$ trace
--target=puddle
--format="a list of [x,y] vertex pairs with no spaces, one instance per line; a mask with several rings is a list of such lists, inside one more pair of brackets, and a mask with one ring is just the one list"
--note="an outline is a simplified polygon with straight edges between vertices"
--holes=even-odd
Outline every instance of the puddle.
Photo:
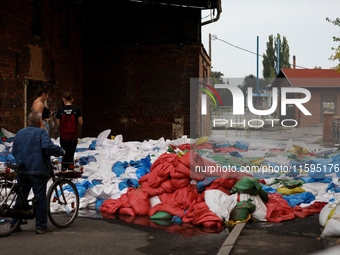
[[169,220],[150,220],[150,216],[133,216],[117,214],[100,213],[95,210],[84,209],[79,211],[78,217],[95,218],[114,219],[114,220],[123,221],[129,224],[145,226],[154,227],[163,229],[170,233],[174,233],[181,234],[185,237],[190,237],[203,234],[219,234],[221,233],[226,234],[230,233],[231,229],[220,227],[222,228],[209,228],[198,225],[196,225],[189,223],[176,224]]

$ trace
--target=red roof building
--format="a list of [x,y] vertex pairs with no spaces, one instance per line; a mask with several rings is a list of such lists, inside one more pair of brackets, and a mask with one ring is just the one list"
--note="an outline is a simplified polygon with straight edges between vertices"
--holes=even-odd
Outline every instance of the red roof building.
[[[323,112],[333,112],[335,116],[340,114],[340,105],[338,101],[340,98],[340,73],[333,69],[281,69],[280,73],[277,76],[272,85],[272,87],[278,87],[280,94],[283,87],[298,88],[303,88],[309,91],[311,96],[310,100],[302,104],[312,115],[306,115],[294,104],[289,104],[285,105],[286,109],[286,115],[283,115],[281,107],[278,107],[277,118],[279,118],[280,122],[284,121],[284,125],[290,126],[305,127],[322,124],[323,122]],[[291,99],[302,99],[307,96],[302,93],[295,93],[287,93],[286,98]],[[282,97],[279,95],[278,106],[281,106]]]

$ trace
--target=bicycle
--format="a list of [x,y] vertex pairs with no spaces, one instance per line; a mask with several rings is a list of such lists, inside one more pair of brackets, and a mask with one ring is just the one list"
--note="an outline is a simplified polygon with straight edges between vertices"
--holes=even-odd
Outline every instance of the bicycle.
[[[7,164],[5,173],[0,173],[0,237],[7,236],[16,231],[17,228],[22,224],[27,224],[27,219],[35,219],[34,206],[35,198],[29,199],[25,195],[23,189],[20,170],[24,168],[24,164],[17,165],[13,164]],[[81,177],[81,172],[77,173],[55,173],[51,170],[52,183],[49,188],[47,194],[47,202],[48,216],[53,225],[59,228],[65,228],[71,225],[77,217],[79,209],[79,196],[78,191],[72,179]],[[56,170],[57,161],[54,161],[52,165],[52,170]],[[11,218],[16,218],[17,220],[14,225],[11,225]],[[10,172],[10,168],[15,171]]]

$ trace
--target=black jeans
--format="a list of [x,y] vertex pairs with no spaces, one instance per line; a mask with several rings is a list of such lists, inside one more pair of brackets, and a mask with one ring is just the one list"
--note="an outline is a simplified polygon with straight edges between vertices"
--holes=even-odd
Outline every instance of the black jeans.
[[[31,188],[33,189],[34,197],[37,198],[35,203],[34,204],[34,212],[36,216],[36,228],[39,229],[43,228],[47,228],[47,206],[46,191],[47,187],[46,187],[49,177],[36,175],[23,175],[21,176],[23,183],[23,188],[24,194],[27,198],[30,192]],[[13,225],[15,224],[17,220],[13,218],[10,224]]]
[[74,141],[66,141],[61,138],[63,137],[60,137],[60,144],[63,149],[64,149],[66,153],[62,161],[62,167],[63,169],[67,168],[74,163],[74,155],[77,145],[78,139]]

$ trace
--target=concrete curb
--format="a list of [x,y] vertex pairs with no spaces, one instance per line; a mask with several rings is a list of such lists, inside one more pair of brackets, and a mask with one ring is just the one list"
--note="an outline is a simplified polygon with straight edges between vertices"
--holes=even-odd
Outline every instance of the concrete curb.
[[217,254],[218,255],[228,255],[231,251],[238,237],[246,224],[246,222],[242,223],[240,223],[236,224],[231,233],[230,233]]

